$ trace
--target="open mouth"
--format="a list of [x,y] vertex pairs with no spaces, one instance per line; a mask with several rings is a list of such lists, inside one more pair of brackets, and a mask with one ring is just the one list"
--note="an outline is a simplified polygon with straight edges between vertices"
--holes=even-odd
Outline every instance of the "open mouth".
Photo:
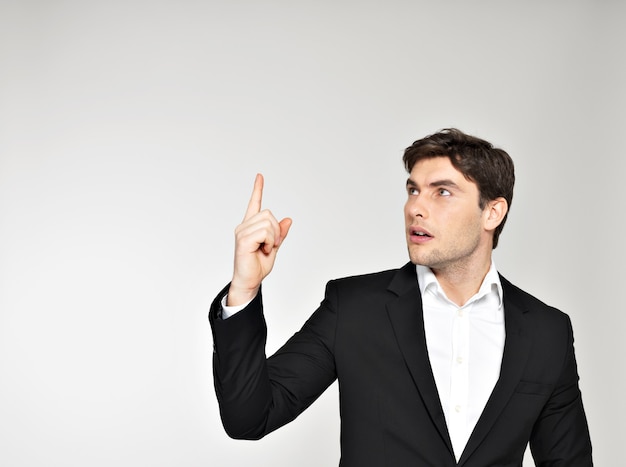
[[425,242],[434,237],[428,232],[424,229],[417,227],[411,227],[409,230],[409,235],[413,242],[418,243]]
[[424,237],[433,237],[430,233],[423,229],[419,228],[411,228],[410,230],[410,234],[411,236]]

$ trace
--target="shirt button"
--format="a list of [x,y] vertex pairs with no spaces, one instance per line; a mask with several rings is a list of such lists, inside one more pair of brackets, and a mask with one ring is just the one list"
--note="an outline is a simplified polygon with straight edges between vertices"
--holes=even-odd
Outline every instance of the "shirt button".
[[461,317],[465,316],[464,315],[464,310],[462,309],[461,308],[458,312],[458,316]]
[[463,357],[459,356],[456,360],[458,364],[462,364],[463,362]]
[[460,405],[456,405],[455,407],[455,411],[458,413],[461,412],[461,408],[462,409]]

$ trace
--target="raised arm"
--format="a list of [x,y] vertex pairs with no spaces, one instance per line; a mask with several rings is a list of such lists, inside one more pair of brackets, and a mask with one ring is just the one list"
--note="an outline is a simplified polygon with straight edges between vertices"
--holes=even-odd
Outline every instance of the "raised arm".
[[[242,223],[236,229],[235,261],[232,283],[219,293],[213,301],[209,315],[214,340],[213,367],[215,388],[220,408],[220,413],[225,430],[232,438],[257,439],[291,421],[317,398],[337,378],[332,351],[336,320],[334,307],[324,305],[289,342],[270,359],[266,359],[265,347],[267,332],[260,289],[261,282],[272,270],[278,250],[287,235],[292,222],[288,217],[279,221],[267,210],[261,210],[264,177],[259,174],[256,178],[252,195]],[[245,308],[223,320],[223,295],[228,293],[227,306],[247,304]]]
[[269,210],[262,210],[262,197],[264,185],[264,179],[261,174],[257,174],[254,184],[254,188],[242,223],[235,230],[235,240],[234,272],[228,293],[227,306],[235,306],[243,304],[253,299],[257,294],[262,281],[271,271],[274,265],[277,252],[288,233],[292,223],[291,218],[284,218],[279,222]]

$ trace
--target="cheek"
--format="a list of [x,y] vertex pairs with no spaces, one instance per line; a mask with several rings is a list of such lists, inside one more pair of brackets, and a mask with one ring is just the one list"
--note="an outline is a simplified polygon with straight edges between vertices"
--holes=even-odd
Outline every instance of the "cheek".
[[464,218],[459,216],[458,221],[458,228],[463,231],[468,235],[473,237],[479,235],[482,229],[482,217],[477,215],[471,214],[466,214]]
[[462,232],[472,232],[481,225],[482,220],[481,216],[477,215],[474,211],[468,212],[468,210],[458,210],[446,213],[445,217],[440,218],[442,224],[448,225],[451,231]]

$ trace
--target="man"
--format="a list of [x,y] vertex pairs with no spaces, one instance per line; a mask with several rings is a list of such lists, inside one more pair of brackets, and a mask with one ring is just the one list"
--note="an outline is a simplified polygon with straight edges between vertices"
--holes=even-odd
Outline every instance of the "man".
[[591,445],[580,394],[570,319],[510,283],[496,271],[491,255],[504,225],[513,196],[514,165],[507,153],[483,140],[450,128],[417,141],[406,150],[403,159],[409,176],[405,209],[406,239],[411,262],[400,269],[330,281],[322,304],[303,326],[280,350],[266,360],[264,349],[266,335],[260,284],[269,273],[292,223],[289,218],[278,221],[268,210],[261,210],[263,179],[258,175],[243,223],[236,229],[235,263],[232,281],[213,302],[210,313],[215,348],[214,359],[215,385],[225,431],[234,438],[257,439],[299,416],[334,380],[338,378],[341,410],[341,467],[406,466],[520,466],[528,442],[537,466],[592,466]]

